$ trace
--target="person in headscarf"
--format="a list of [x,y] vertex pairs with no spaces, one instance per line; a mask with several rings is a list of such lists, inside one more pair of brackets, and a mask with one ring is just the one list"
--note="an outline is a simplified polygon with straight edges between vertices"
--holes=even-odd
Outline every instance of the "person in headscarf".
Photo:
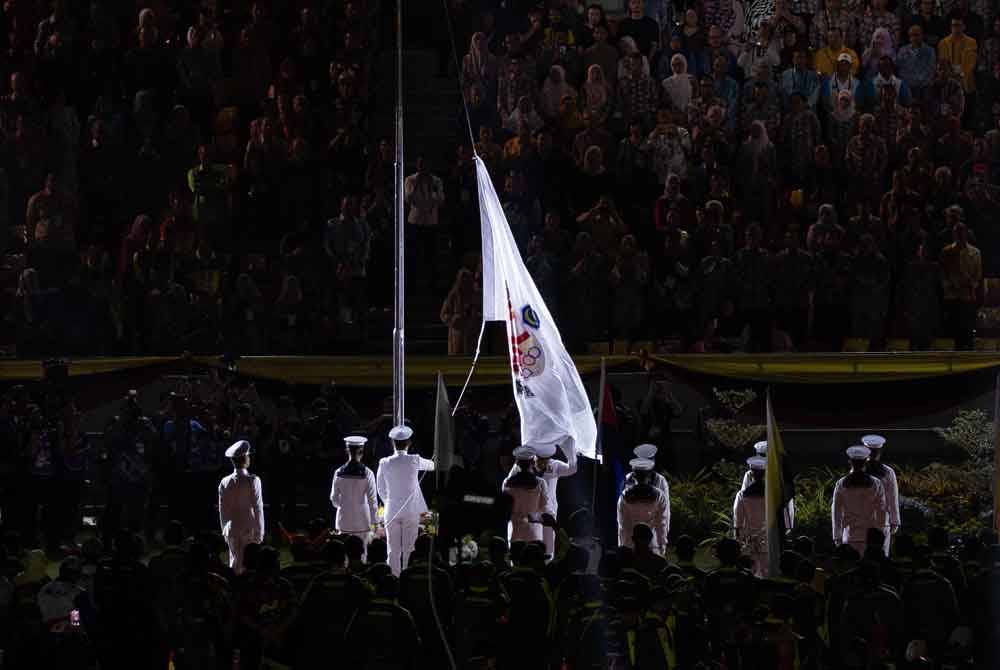
[[149,249],[152,234],[154,230],[152,218],[144,213],[136,216],[129,232],[122,240],[119,262],[119,276],[123,276],[128,268],[134,253]]
[[650,76],[650,66],[648,58],[640,52],[634,39],[628,35],[619,39],[618,43],[621,57],[618,62],[618,68],[617,79],[620,80],[627,76],[628,60],[632,54],[639,54],[641,59],[641,71],[644,76]]
[[857,111],[853,95],[847,91],[840,91],[835,104],[828,118],[827,125],[827,136],[835,166],[839,167],[843,166],[847,144],[852,136],[857,122]]
[[519,99],[517,107],[514,110],[503,122],[503,129],[511,133],[517,133],[522,123],[526,124],[532,133],[539,131],[544,127],[545,121],[538,112],[530,96],[523,96]]
[[687,107],[692,97],[694,88],[693,79],[687,72],[687,60],[682,54],[675,54],[671,59],[670,63],[673,74],[665,79],[662,84],[666,96],[674,109],[686,113]]
[[553,65],[550,69],[549,75],[544,81],[540,95],[540,105],[543,116],[550,120],[559,117],[560,103],[565,95],[571,95],[576,99],[576,91],[566,80],[565,69],[559,65]]
[[443,323],[448,326],[448,355],[470,354],[474,352],[478,326],[481,321],[481,311],[473,273],[468,268],[462,268],[458,272],[454,283],[440,310],[440,317]]
[[765,123],[758,120],[751,123],[748,139],[743,142],[740,151],[738,164],[741,171],[739,182],[746,216],[753,220],[767,221],[772,208],[773,200],[772,196],[778,169],[776,149],[769,136]]
[[464,87],[479,85],[485,93],[488,99],[495,99],[498,80],[498,62],[496,57],[490,52],[485,33],[477,32],[472,36],[468,53],[463,57],[462,70],[462,83]]
[[875,30],[870,43],[864,51],[862,55],[862,73],[867,80],[874,77],[879,73],[879,62],[882,57],[886,56],[894,62],[896,53],[890,33],[886,28],[882,27]]
[[592,122],[596,124],[602,124],[609,116],[611,104],[611,98],[609,86],[604,75],[603,68],[597,64],[593,64],[588,68],[586,81],[583,86],[584,109],[590,112]]
[[820,206],[819,208],[817,221],[809,227],[806,240],[807,250],[812,253],[819,251],[821,246],[829,233],[835,233],[842,237],[844,232],[843,228],[838,224],[837,217],[837,212],[832,204],[827,203]]

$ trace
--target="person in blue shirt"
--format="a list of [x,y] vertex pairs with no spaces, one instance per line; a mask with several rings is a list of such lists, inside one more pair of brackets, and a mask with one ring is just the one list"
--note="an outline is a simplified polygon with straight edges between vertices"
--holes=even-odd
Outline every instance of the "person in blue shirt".
[[937,56],[934,48],[924,42],[923,28],[919,25],[911,25],[908,31],[909,43],[900,48],[896,57],[897,74],[908,86],[914,99],[919,102],[923,99],[925,90],[933,81],[936,69]]
[[810,109],[815,111],[820,91],[820,79],[814,70],[808,68],[808,55],[804,48],[792,52],[792,67],[782,72],[780,86],[783,108],[787,111],[790,105],[791,96],[796,93],[801,94]]

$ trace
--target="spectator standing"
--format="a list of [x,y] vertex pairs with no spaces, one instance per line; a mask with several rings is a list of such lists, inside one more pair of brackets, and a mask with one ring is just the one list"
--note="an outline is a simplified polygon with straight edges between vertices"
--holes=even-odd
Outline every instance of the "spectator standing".
[[480,300],[477,294],[473,273],[465,267],[458,271],[455,281],[440,311],[440,318],[448,328],[448,355],[468,355],[474,353],[478,327],[481,322],[481,308],[478,304]]
[[959,221],[951,228],[954,241],[941,251],[942,278],[946,319],[951,326],[951,333],[955,340],[955,347],[960,350],[967,350],[973,348],[977,309],[982,302],[983,290],[982,259],[979,249],[969,244],[967,227]]

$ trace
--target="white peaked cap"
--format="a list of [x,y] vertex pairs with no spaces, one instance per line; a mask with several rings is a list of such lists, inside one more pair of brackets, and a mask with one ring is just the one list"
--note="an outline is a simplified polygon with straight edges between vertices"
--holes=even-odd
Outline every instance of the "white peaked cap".
[[864,435],[861,439],[862,444],[870,449],[880,449],[885,445],[886,440],[883,436],[871,434],[873,435]]
[[763,457],[759,456],[755,456],[747,459],[747,463],[751,470],[762,471],[766,470],[767,463],[767,459]]
[[250,453],[251,449],[251,446],[249,442],[245,440],[241,440],[234,443],[226,449],[225,454],[226,458],[234,458],[241,457]]
[[642,459],[653,459],[657,453],[658,449],[655,445],[646,443],[638,445],[633,451],[636,457]]
[[540,458],[552,458],[556,452],[556,443],[546,443],[544,444],[540,444],[530,445],[530,448],[534,450],[536,456]]
[[345,444],[350,447],[360,446],[364,446],[368,442],[368,438],[361,436],[356,435],[352,435],[344,438]]
[[632,469],[636,471],[652,471],[655,465],[654,461],[648,459],[637,458],[630,460],[629,464]]
[[399,425],[392,428],[389,432],[389,438],[394,441],[405,441],[410,439],[413,435],[413,431],[409,426]]
[[514,458],[519,461],[530,460],[536,455],[536,451],[534,448],[525,445],[514,449],[513,454]]
[[864,446],[852,446],[846,450],[847,455],[850,460],[865,460],[869,458],[871,453],[869,448]]

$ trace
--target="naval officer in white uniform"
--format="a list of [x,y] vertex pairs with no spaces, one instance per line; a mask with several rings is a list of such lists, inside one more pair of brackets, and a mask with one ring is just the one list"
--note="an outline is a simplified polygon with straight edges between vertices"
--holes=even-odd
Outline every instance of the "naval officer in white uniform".
[[232,460],[234,472],[222,479],[218,488],[220,524],[222,534],[229,548],[230,558],[230,566],[236,574],[243,574],[243,554],[246,546],[250,544],[261,544],[264,538],[265,526],[261,482],[258,476],[249,473],[251,445],[246,440],[241,440],[229,446],[224,455]]
[[409,555],[413,548],[418,532],[420,518],[428,509],[420,488],[418,472],[435,470],[435,461],[407,453],[413,433],[409,426],[399,425],[390,430],[389,437],[393,444],[394,454],[380,460],[376,477],[376,486],[379,497],[383,502],[389,566],[396,577],[407,567]]

